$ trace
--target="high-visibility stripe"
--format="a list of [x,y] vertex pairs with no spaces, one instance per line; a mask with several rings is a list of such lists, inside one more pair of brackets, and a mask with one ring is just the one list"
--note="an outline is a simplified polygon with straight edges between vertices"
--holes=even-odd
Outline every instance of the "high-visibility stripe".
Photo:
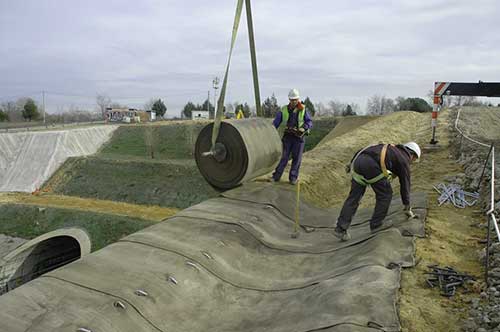
[[434,84],[438,86],[435,86],[434,95],[439,95],[439,92],[443,87],[446,83],[445,82],[441,82],[439,83],[437,82]]
[[450,83],[451,82],[435,82],[435,86],[434,95],[441,96],[446,90],[449,87]]

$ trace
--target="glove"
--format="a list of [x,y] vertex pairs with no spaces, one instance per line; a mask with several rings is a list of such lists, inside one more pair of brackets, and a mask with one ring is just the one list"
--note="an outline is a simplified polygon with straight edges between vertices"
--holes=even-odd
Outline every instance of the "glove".
[[285,131],[291,134],[292,134],[297,137],[302,137],[305,133],[305,129],[303,128],[299,128],[299,129],[292,127],[287,127]]
[[419,216],[414,213],[409,205],[406,205],[404,209],[405,213],[405,214],[409,220],[410,219],[419,218],[417,217]]

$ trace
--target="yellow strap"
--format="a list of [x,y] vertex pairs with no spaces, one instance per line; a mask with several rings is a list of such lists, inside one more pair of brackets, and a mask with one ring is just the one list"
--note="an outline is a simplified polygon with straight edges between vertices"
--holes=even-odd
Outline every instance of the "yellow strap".
[[382,149],[380,159],[380,165],[383,173],[385,177],[388,177],[389,174],[385,164],[385,159],[388,146],[388,144],[385,144]]
[[385,144],[382,149],[381,154],[380,161],[380,165],[382,170],[382,174],[387,178],[390,180],[392,179],[392,175],[393,173],[386,168],[385,161],[387,150],[389,146],[395,146],[392,144]]
[[296,189],[296,198],[295,217],[294,231],[296,234],[299,230],[300,224],[299,205],[300,207],[300,180],[297,180]]

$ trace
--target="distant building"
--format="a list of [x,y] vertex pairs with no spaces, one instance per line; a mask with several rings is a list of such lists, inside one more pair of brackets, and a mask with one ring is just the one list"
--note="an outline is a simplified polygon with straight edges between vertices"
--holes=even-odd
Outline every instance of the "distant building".
[[148,120],[152,122],[155,121],[156,121],[156,112],[151,110],[147,110],[146,112],[148,115]]
[[146,120],[150,117],[146,112],[142,111],[132,108],[106,108],[106,120],[110,122],[138,123],[142,121]]
[[192,113],[192,120],[208,120],[209,118],[209,112],[204,110],[193,110]]

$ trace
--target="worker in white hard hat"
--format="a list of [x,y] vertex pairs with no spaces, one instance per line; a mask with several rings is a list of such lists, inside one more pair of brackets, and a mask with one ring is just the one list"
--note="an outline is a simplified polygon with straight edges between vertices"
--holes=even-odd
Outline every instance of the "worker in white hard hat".
[[376,196],[376,205],[370,221],[370,228],[372,233],[391,227],[393,223],[389,220],[385,220],[392,198],[392,188],[390,182],[391,177],[398,176],[400,185],[400,193],[406,215],[409,219],[418,217],[413,212],[410,205],[410,189],[411,183],[410,164],[421,158],[421,151],[419,145],[413,141],[401,145],[385,144],[372,145],[358,151],[352,159],[346,170],[352,174],[351,187],[349,195],[345,202],[339,215],[333,235],[345,242],[351,238],[348,230],[352,219],[366,190],[366,186],[371,186]]
[[304,105],[300,100],[300,95],[298,89],[291,89],[288,95],[289,103],[281,108],[276,115],[273,124],[276,128],[283,132],[283,139],[282,137],[283,146],[282,157],[271,178],[271,182],[278,182],[280,179],[288,162],[290,155],[292,156],[292,162],[289,174],[289,180],[290,184],[295,185],[298,179],[302,156],[305,144],[305,136],[308,135],[312,126],[312,120]]

